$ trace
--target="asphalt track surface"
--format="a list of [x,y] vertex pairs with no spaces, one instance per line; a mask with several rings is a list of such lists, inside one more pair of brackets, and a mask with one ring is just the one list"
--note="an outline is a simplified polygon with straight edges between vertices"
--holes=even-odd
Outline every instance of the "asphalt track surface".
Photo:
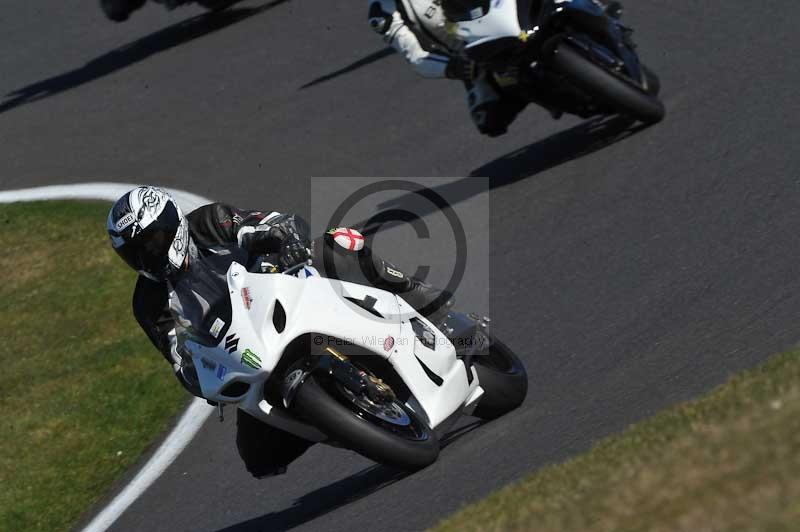
[[319,446],[306,453],[283,477],[258,482],[248,477],[235,454],[232,422],[210,422],[158,482],[121,517],[112,530],[284,530],[419,529],[528,472],[586,449],[595,441],[667,406],[698,394],[798,341],[800,301],[800,165],[797,86],[800,79],[796,2],[697,1],[631,3],[625,17],[636,29],[642,57],[661,75],[668,116],[662,125],[626,133],[617,123],[585,125],[571,118],[556,122],[539,110],[528,109],[501,140],[481,139],[466,118],[462,91],[456,83],[419,79],[367,29],[361,2],[249,1],[218,17],[198,16],[200,10],[184,9],[169,13],[150,5],[124,26],[106,23],[91,2],[74,0],[19,3],[3,0],[0,99],[0,189],[96,180],[156,182],[249,207],[307,211],[312,202],[308,176],[491,176],[490,194],[473,181],[455,178],[446,189],[464,204],[489,198],[490,306],[498,334],[524,356],[530,372],[530,393],[523,409],[450,440],[436,465],[406,478],[346,451]]

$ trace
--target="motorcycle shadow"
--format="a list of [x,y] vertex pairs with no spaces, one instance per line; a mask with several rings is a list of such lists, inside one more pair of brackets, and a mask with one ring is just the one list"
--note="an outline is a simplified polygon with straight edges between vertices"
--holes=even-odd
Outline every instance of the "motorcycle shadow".
[[491,177],[490,188],[497,188],[535,175],[557,166],[600,150],[635,134],[649,126],[621,116],[612,116],[589,119],[571,128],[511,152],[470,172],[471,177]]
[[316,78],[302,85],[298,90],[304,90],[344,75],[366,66],[396,53],[394,49],[390,47],[386,47],[353,62],[348,65],[329,73]]
[[355,474],[308,493],[295,500],[290,507],[258,517],[219,530],[216,532],[237,532],[286,531],[301,525],[369,495],[400,480],[410,474],[404,471],[380,465],[374,465]]
[[[278,532],[287,531],[327,514],[337,509],[364,498],[413,474],[403,470],[381,465],[373,465],[355,474],[308,493],[295,500],[289,508],[267,514],[219,530],[216,532],[260,532],[268,530]],[[447,447],[466,434],[486,423],[479,420],[457,427],[444,435],[440,441],[442,449]]]
[[[432,191],[445,199],[450,206],[495,189],[509,185],[600,150],[635,134],[649,126],[620,116],[591,118],[571,128],[513,151],[470,172],[469,176],[441,185],[431,187]],[[401,210],[412,212],[418,216],[426,216],[438,211],[439,207],[418,193],[407,193],[377,205],[380,211]],[[352,225],[361,228],[361,232],[366,235],[401,225],[403,221],[394,221],[369,224],[366,219]]]
[[273,0],[255,7],[235,7],[216,13],[208,12],[177,23],[151,34],[114,49],[95,58],[78,68],[31,84],[13,91],[4,96],[5,101],[0,102],[0,113],[71,90],[126,68],[159,53],[208,35],[271,9],[291,0]]

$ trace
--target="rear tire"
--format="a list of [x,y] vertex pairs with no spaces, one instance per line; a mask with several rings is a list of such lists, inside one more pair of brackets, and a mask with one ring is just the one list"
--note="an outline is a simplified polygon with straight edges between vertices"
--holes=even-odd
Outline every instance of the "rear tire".
[[504,344],[492,337],[489,354],[477,355],[473,357],[472,361],[478,375],[478,382],[485,391],[472,415],[485,419],[495,419],[507,413],[521,405],[527,395],[528,381],[527,373],[521,360]]
[[419,435],[417,439],[404,437],[367,419],[369,415],[363,412],[358,413],[355,405],[345,406],[349,400],[333,385],[330,391],[322,387],[314,376],[310,375],[298,390],[291,407],[331,438],[377,462],[409,470],[417,470],[428,466],[437,459],[440,447],[438,439],[433,431],[415,414],[402,404],[403,409]]
[[652,94],[646,92],[644,88],[639,87],[607,71],[582,55],[575,48],[563,42],[558,45],[552,58],[552,65],[553,69],[565,75],[577,86],[590,94],[600,102],[608,106],[619,113],[649,124],[661,121],[665,115],[664,105]]

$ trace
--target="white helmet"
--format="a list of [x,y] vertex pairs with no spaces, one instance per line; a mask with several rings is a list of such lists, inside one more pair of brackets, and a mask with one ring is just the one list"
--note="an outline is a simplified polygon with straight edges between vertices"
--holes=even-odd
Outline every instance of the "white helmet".
[[150,186],[141,186],[120,197],[110,211],[107,223],[107,228],[114,250],[134,269],[144,276],[157,281],[162,281],[176,272],[184,265],[189,245],[188,222],[178,205],[170,195],[161,189]]

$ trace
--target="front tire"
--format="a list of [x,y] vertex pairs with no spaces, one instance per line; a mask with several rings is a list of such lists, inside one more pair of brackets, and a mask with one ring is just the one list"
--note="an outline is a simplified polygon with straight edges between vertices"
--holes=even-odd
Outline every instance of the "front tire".
[[437,459],[440,447],[438,439],[433,431],[410,409],[397,401],[392,404],[392,408],[400,408],[410,421],[410,425],[403,427],[399,426],[395,427],[372,416],[367,411],[360,409],[345,390],[333,383],[325,387],[311,374],[300,387],[293,401],[292,408],[312,424],[323,431],[326,435],[374,461],[408,470],[417,470],[428,466]]
[[665,117],[665,109],[663,105],[655,95],[607,71],[584,56],[568,43],[562,42],[557,47],[552,58],[552,65],[553,69],[565,75],[577,86],[593,96],[596,100],[622,114],[648,124],[660,122]]
[[484,392],[473,413],[474,416],[489,420],[497,418],[507,413],[521,405],[527,395],[528,381],[527,373],[521,360],[504,344],[492,337],[488,353],[474,356],[472,361],[478,375],[478,381]]

